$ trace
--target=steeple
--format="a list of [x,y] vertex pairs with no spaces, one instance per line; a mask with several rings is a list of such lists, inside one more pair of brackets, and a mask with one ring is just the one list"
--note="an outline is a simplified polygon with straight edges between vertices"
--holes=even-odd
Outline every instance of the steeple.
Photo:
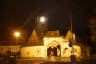
[[39,38],[35,30],[33,30],[32,34],[27,43],[31,45],[37,44],[37,46],[40,42]]

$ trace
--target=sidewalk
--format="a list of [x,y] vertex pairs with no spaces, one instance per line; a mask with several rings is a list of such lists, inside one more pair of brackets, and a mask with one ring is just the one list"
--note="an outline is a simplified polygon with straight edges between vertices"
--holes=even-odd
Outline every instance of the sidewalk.
[[[27,58],[19,59],[15,59],[20,61],[21,60],[22,61],[23,60],[27,61],[25,60],[30,61],[30,60],[33,61],[46,61],[44,62],[48,61],[59,62],[70,62],[71,61],[70,58],[59,57],[51,56],[52,57],[43,58],[39,57],[41,58],[35,58],[37,57],[31,58]],[[82,60],[80,58],[76,58],[77,62],[78,61]]]

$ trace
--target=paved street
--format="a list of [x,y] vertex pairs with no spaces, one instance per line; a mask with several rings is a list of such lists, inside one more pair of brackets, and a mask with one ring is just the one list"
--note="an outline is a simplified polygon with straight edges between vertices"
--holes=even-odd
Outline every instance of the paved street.
[[[70,64],[70,58],[65,58],[55,57],[51,57],[49,58],[40,58],[26,59],[17,59],[17,64]],[[88,58],[84,58],[80,59],[78,57],[76,61],[78,62],[76,63],[79,64],[96,64],[96,57],[92,57]]]
[[[60,60],[56,61],[48,61],[40,60],[36,60],[28,59],[30,60],[27,59],[25,60],[17,60],[17,64],[70,64],[70,62],[60,61],[62,60],[58,61]],[[96,58],[92,59],[82,59],[79,61],[77,61],[77,64],[96,64]]]
[[[66,64],[64,63],[69,64],[70,64],[70,58],[64,58],[56,57],[52,56],[54,57],[44,58],[38,58],[26,59],[16,59],[17,63],[18,64]],[[78,63],[80,60],[78,57],[77,59]]]
[[[23,59],[10,59],[0,60],[0,64],[70,64],[70,58],[65,58],[55,57],[52,57],[48,58],[37,58]],[[84,58],[81,59],[77,58],[77,64],[96,64],[96,57],[89,57],[91,58],[86,58],[82,59]]]

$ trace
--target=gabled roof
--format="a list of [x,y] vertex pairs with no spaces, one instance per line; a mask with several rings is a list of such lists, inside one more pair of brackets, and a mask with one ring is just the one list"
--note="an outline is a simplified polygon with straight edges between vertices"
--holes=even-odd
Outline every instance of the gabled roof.
[[61,36],[59,34],[59,30],[54,30],[56,31],[49,31],[44,35],[48,37],[55,36],[53,37],[57,36]]
[[43,45],[43,43],[41,43],[37,34],[35,30],[33,30],[32,34],[28,41],[26,45],[33,45],[31,46],[39,45]]
[[68,39],[73,38],[75,39],[75,34],[73,33],[69,30],[66,35],[65,39],[66,39],[70,40]]

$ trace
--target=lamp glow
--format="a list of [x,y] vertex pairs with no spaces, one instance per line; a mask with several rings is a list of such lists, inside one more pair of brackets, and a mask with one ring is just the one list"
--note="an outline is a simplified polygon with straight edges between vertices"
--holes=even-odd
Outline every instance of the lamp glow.
[[13,34],[17,37],[21,36],[20,35],[20,32],[16,32]]
[[40,16],[40,22],[43,23],[44,23],[46,19],[45,18],[43,15],[41,18]]

